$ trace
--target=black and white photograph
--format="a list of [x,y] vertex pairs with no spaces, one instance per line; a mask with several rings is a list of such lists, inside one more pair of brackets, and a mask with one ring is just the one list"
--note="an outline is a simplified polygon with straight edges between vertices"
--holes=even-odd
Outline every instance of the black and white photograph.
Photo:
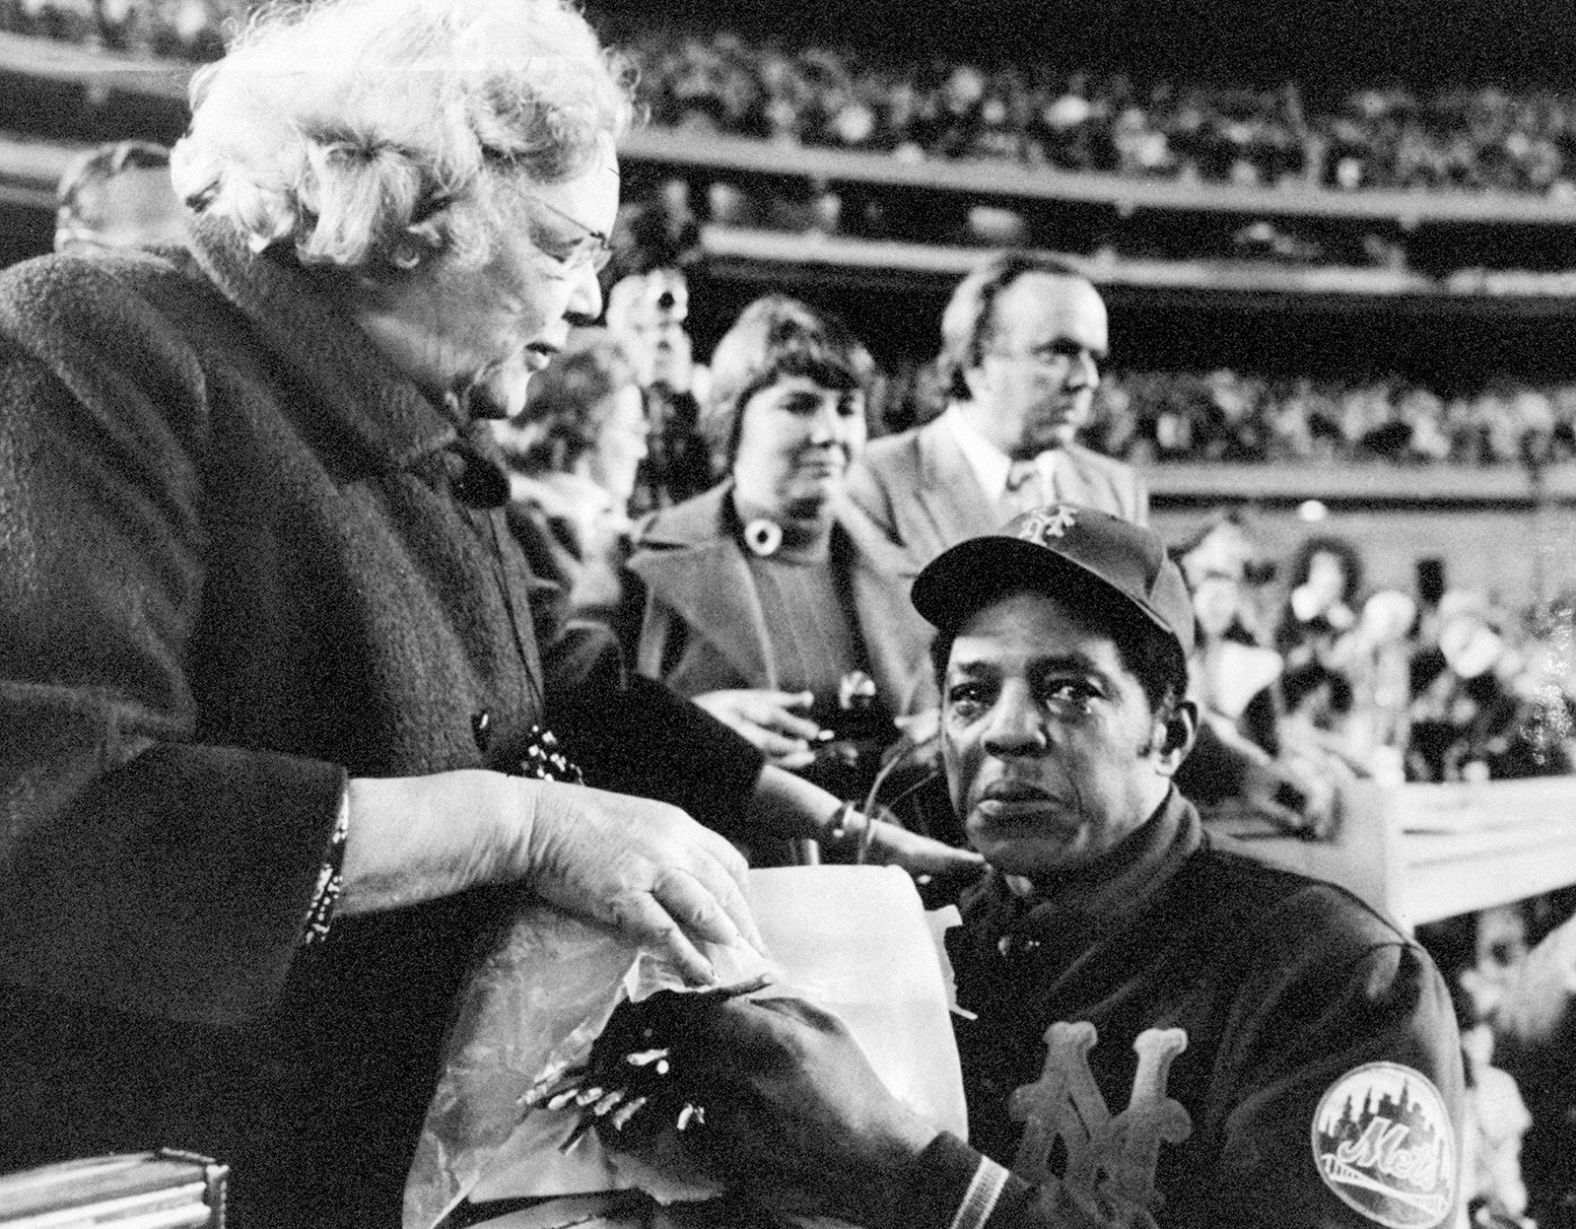
[[866,0],[0,0],[0,1229],[1576,1229],[1576,4],[1569,0]]

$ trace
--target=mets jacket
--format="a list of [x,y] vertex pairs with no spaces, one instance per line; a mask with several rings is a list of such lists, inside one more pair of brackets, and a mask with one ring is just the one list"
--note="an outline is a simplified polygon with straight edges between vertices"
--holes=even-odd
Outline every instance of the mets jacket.
[[1191,805],[1174,792],[1162,811],[1102,864],[1054,891],[1021,897],[994,875],[965,904],[963,925],[948,936],[961,1006],[976,1017],[958,1024],[974,1148],[944,1135],[915,1164],[911,1199],[896,1221],[912,1227],[1157,1225],[1164,1229],[1327,1229],[1376,1225],[1428,1229],[1451,1224],[1457,1195],[1462,1076],[1457,1032],[1446,987],[1426,955],[1390,923],[1341,889],[1264,866],[1210,843]]

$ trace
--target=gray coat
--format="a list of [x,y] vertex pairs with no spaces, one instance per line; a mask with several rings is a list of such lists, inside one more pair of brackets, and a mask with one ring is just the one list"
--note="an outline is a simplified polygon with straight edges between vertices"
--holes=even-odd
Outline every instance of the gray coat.
[[[901,434],[872,441],[848,475],[849,498],[911,556],[917,570],[942,551],[966,539],[996,533],[1005,518],[981,489],[975,474],[939,419]],[[1068,445],[1059,451],[1055,496],[1058,501],[1086,505],[1144,525],[1148,519],[1148,493],[1141,479],[1130,466],[1077,445]]]
[[[651,515],[639,528],[629,567],[645,587],[636,662],[641,672],[664,681],[685,696],[721,689],[777,687],[766,619],[731,512],[732,482],[726,482],[703,495]],[[908,600],[916,570],[855,507],[844,506],[836,514],[832,564],[856,614],[859,634],[878,693],[894,716],[916,713],[937,703],[926,649],[932,633]]]
[[231,1163],[246,1224],[391,1224],[450,1002],[473,943],[503,902],[479,892],[386,916],[340,920],[326,944],[303,950],[297,941],[348,776],[386,777],[518,764],[532,722],[553,723],[596,785],[652,791],[715,821],[738,811],[760,766],[743,741],[646,683],[627,684],[616,656],[589,634],[563,638],[501,519],[507,486],[493,458],[385,364],[356,326],[291,263],[252,255],[224,225],[200,221],[192,251],[29,262],[0,274],[0,1019],[0,1089],[5,1089],[0,1169],[103,1150],[168,1145],[210,1152]]

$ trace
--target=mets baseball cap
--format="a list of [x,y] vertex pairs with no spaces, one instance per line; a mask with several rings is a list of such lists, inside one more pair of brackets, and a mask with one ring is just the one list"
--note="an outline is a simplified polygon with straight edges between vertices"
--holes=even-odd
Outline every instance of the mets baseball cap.
[[946,550],[921,571],[912,589],[912,603],[922,616],[943,631],[951,632],[981,607],[1007,594],[1028,589],[1049,594],[1072,593],[1118,615],[1138,613],[1178,641],[1185,658],[1194,647],[1194,621],[1190,597],[1180,571],[1154,532],[1108,514],[1078,505],[1054,504],[1018,515],[995,534],[970,539]]

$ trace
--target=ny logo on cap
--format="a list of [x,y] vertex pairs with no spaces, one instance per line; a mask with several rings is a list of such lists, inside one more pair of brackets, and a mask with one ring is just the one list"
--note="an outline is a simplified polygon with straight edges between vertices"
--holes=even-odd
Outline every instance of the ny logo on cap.
[[1058,505],[1051,508],[1042,509],[1032,513],[1020,528],[1018,535],[1020,539],[1048,546],[1050,539],[1063,537],[1069,529],[1077,524],[1077,509],[1069,506]]

